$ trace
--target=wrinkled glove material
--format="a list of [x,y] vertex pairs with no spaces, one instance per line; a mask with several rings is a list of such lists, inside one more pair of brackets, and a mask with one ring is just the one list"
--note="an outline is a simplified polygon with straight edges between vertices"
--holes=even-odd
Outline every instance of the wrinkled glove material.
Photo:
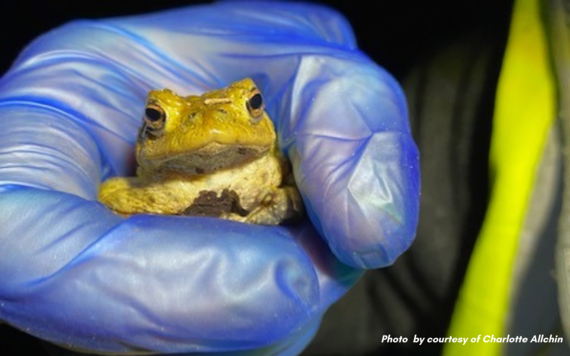
[[[330,9],[303,3],[226,2],[139,16],[69,23],[42,36],[26,48],[0,82],[0,116],[3,121],[0,143],[0,319],[31,334],[63,346],[106,353],[162,353],[243,351],[243,355],[264,354],[296,354],[309,342],[324,311],[356,282],[364,269],[390,265],[411,243],[415,233],[419,202],[419,157],[409,131],[404,94],[393,78],[359,51],[346,19]],[[167,87],[181,94],[199,94],[248,76],[254,79],[265,96],[269,115],[275,120],[281,148],[290,159],[311,220],[294,226],[278,227],[255,226],[207,218],[139,215],[128,218],[118,217],[96,201],[99,183],[110,176],[134,174],[133,150],[147,91]]]

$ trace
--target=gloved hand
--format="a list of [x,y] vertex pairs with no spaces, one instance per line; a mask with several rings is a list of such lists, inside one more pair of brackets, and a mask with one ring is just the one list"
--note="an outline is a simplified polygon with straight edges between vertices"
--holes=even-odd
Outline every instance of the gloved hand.
[[[76,21],[45,34],[26,48],[0,83],[0,227],[0,320],[41,338],[65,346],[106,353],[146,353],[218,352],[244,350],[244,354],[296,354],[310,341],[325,310],[357,280],[363,269],[388,265],[412,243],[417,221],[419,192],[418,153],[409,133],[404,95],[392,77],[358,51],[348,23],[334,11],[314,5],[295,3],[230,2],[138,16],[97,21]],[[132,174],[134,141],[141,121],[146,94],[150,89],[167,87],[181,94],[196,94],[223,86],[247,76],[254,79],[265,96],[269,115],[276,121],[280,146],[292,161],[295,176],[311,219],[296,226],[278,227],[255,226],[208,218],[139,215],[121,219],[96,201],[98,185],[109,176]]]

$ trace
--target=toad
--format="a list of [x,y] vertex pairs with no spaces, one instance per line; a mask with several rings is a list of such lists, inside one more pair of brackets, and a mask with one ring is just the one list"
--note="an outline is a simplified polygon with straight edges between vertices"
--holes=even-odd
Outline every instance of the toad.
[[218,217],[249,223],[273,225],[299,217],[303,211],[302,200],[293,182],[289,165],[277,146],[274,125],[265,111],[264,99],[254,82],[247,77],[225,88],[208,92],[200,96],[181,97],[168,89],[150,91],[148,95],[142,126],[139,131],[136,147],[137,172],[135,177],[116,177],[109,179],[102,184],[99,191],[99,200],[114,212],[125,216],[143,213]]

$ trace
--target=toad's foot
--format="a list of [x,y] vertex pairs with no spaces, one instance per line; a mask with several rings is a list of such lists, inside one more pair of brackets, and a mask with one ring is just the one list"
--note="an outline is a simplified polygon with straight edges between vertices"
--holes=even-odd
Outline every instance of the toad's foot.
[[258,195],[258,205],[253,208],[246,216],[238,216],[234,214],[230,217],[224,217],[230,219],[254,224],[269,225],[275,225],[296,219],[302,216],[304,210],[301,197],[295,186],[286,186],[278,188],[268,188]]

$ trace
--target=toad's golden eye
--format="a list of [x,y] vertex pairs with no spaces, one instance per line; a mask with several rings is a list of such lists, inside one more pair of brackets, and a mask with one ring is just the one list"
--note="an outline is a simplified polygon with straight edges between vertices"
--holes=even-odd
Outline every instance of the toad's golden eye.
[[252,118],[254,123],[258,123],[261,119],[263,114],[264,108],[265,108],[263,98],[260,92],[256,87],[250,93],[246,102],[246,105],[249,113]]
[[155,136],[160,135],[165,123],[166,119],[166,114],[163,109],[159,106],[155,104],[149,104],[145,109],[145,114],[144,119],[147,132]]

